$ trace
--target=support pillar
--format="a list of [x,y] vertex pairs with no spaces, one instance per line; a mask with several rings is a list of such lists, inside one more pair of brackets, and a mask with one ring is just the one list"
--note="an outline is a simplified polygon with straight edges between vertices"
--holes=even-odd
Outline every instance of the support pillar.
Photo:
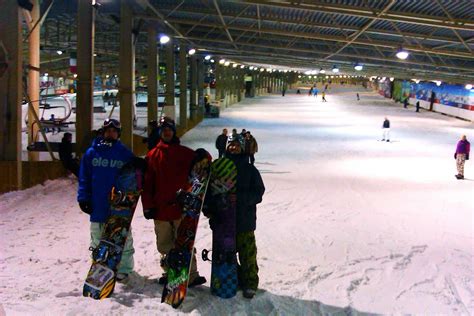
[[21,123],[22,79],[23,50],[21,25],[22,17],[20,8],[17,1],[10,1],[1,1],[0,20],[0,32],[2,40],[6,53],[0,48],[0,161],[5,161],[9,162],[8,166],[4,169],[8,172],[2,175],[2,182],[0,186],[4,191],[17,190],[22,188],[22,170]]
[[191,80],[190,101],[190,120],[193,121],[196,119],[197,101],[197,80],[198,76],[197,69],[197,58],[198,57],[195,56],[191,57],[191,65],[190,69],[191,75]]
[[180,87],[180,107],[179,124],[182,129],[187,130],[187,51],[185,43],[180,41],[179,61],[180,73],[179,77]]
[[[155,120],[156,122],[158,119],[158,62],[157,37],[157,33],[155,27],[151,24],[148,28],[148,48],[147,83],[148,96],[147,105],[147,118],[148,122]],[[152,131],[148,131],[149,134]]]
[[132,31],[133,25],[133,14],[131,6],[128,0],[121,0],[120,40],[120,54],[119,58],[120,70],[119,81],[120,109],[120,119],[122,127],[121,141],[131,150],[133,151],[133,130],[134,108],[135,73],[135,48],[133,42],[133,35]]
[[204,63],[202,59],[196,60],[197,62],[197,91],[198,97],[197,101],[198,111],[198,120],[202,121],[204,114],[204,79],[205,67]]
[[165,102],[165,106],[164,111],[165,115],[176,121],[175,106],[175,80],[174,76],[175,72],[175,67],[174,44],[174,40],[170,36],[170,41],[166,45],[165,51],[166,59],[166,83]]
[[[37,115],[35,116],[39,116],[40,83],[40,71],[39,73],[40,63],[40,25],[37,25],[35,29],[30,34],[28,39],[29,49],[29,65],[39,70],[29,69],[28,74],[28,92],[29,98],[32,102],[32,106]],[[28,111],[28,124],[27,128],[28,132],[28,144],[34,143],[37,139],[39,131],[38,124],[33,124],[35,121],[35,117],[31,111],[31,106]],[[34,4],[31,13],[32,20],[30,25],[33,26],[40,20],[40,9],[39,0],[36,0],[32,2]],[[39,161],[39,152],[28,151],[28,161]]]
[[94,44],[94,32],[95,27],[94,8],[89,0],[78,0],[77,43],[77,81],[76,116],[76,132],[77,154],[82,155],[90,145],[90,135],[93,125],[93,84],[94,62],[93,58]]

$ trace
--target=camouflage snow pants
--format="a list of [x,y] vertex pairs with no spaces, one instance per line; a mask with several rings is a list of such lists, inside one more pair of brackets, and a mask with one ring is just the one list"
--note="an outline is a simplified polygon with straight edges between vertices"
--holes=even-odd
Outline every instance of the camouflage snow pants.
[[457,154],[456,162],[458,174],[460,175],[464,175],[464,166],[466,159],[466,154]]
[[257,290],[259,281],[258,272],[257,257],[257,252],[255,236],[254,231],[247,232],[237,233],[236,240],[236,248],[238,253],[239,263],[238,268],[238,272],[239,284],[242,289],[250,289]]

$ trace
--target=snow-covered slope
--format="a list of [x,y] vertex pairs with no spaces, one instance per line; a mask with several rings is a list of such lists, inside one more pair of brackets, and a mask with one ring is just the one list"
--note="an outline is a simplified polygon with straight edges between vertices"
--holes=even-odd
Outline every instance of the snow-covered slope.
[[[204,147],[216,155],[213,142],[223,127],[250,130],[260,144],[255,164],[262,174],[267,189],[262,203],[258,208],[257,238],[260,286],[257,296],[249,302],[240,293],[233,299],[225,300],[210,296],[209,285],[191,290],[181,309],[176,311],[160,302],[162,287],[155,282],[161,273],[152,222],[145,220],[139,205],[133,224],[136,272],[127,283],[118,285],[112,298],[98,302],[82,297],[82,285],[89,266],[89,218],[80,211],[75,201],[77,182],[71,178],[57,180],[23,191],[0,195],[0,306],[8,315],[19,314],[164,314],[223,315],[230,314],[291,315],[379,313],[390,314],[441,314],[466,315],[474,313],[473,220],[474,167],[469,160],[466,166],[466,181],[455,180],[454,147],[461,134],[474,138],[473,124],[428,112],[417,113],[371,93],[361,93],[361,101],[355,101],[355,91],[327,94],[328,104],[304,95],[270,96],[248,100],[223,112],[221,118],[207,120],[183,137],[183,143],[193,148]],[[211,248],[211,233],[207,220],[201,220],[196,249]],[[384,115],[390,119],[392,126],[392,143],[379,142]],[[210,279],[210,265],[198,260],[199,272]]]

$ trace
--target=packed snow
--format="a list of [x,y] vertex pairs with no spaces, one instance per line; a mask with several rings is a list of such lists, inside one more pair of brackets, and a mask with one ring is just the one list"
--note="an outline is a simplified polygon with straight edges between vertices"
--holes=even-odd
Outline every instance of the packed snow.
[[[178,311],[161,302],[162,287],[156,282],[161,273],[152,222],[144,219],[140,204],[133,222],[135,253],[135,272],[125,284],[118,284],[112,297],[101,301],[82,297],[82,286],[90,264],[88,216],[81,212],[76,202],[77,181],[73,177],[56,180],[22,191],[0,195],[0,312],[9,315],[24,314],[73,315],[124,314],[128,315],[161,314],[224,315],[228,314],[283,315],[314,315],[325,314],[352,315],[370,313],[395,314],[437,314],[468,315],[474,313],[473,221],[474,165],[467,161],[464,181],[455,179],[456,168],[453,156],[456,143],[462,134],[474,139],[473,123],[425,111],[418,113],[368,91],[358,89],[362,100],[356,101],[355,91],[333,89],[326,95],[328,102],[291,91],[284,97],[276,95],[248,99],[223,111],[219,119],[207,119],[181,139],[183,144],[192,148],[205,147],[215,156],[214,140],[224,127],[250,130],[260,145],[255,161],[266,186],[263,202],[258,206],[257,239],[260,285],[256,297],[251,300],[244,299],[240,291],[233,299],[221,299],[210,295],[209,283],[189,290],[187,298]],[[211,247],[211,233],[207,220],[201,218],[197,239],[197,251]],[[381,142],[383,120],[386,115],[391,122],[391,142]],[[198,259],[199,272],[210,280],[211,264]]]

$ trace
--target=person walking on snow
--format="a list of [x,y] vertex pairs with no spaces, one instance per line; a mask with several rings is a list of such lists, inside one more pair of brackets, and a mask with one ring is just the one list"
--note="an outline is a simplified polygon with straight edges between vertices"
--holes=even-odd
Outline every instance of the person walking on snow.
[[[103,124],[103,138],[96,140],[83,156],[81,162],[79,176],[79,183],[77,200],[82,211],[90,215],[90,231],[91,239],[90,246],[95,249],[99,244],[104,226],[110,211],[109,194],[114,184],[117,173],[124,165],[134,159],[133,153],[120,142],[120,138],[121,126],[119,121],[114,119],[106,119]],[[134,255],[133,240],[131,227],[129,232],[123,251],[121,260],[117,268],[117,281],[124,281],[133,270],[134,266],[133,253]]]
[[383,137],[382,141],[390,142],[390,122],[386,116],[382,127],[383,133]]
[[63,136],[61,143],[59,145],[59,156],[62,163],[66,170],[68,170],[72,173],[77,177],[79,177],[79,161],[77,158],[73,158],[72,151],[73,151],[72,144],[72,133],[66,132]]
[[322,93],[322,102],[327,102],[326,98],[325,97],[326,93],[324,90]]
[[219,154],[219,158],[223,157],[225,153],[227,141],[227,133],[228,133],[227,129],[223,129],[222,134],[219,135],[216,140],[215,145],[216,149],[217,149]]
[[462,135],[461,139],[458,141],[455,152],[454,157],[456,160],[457,169],[458,173],[455,177],[459,180],[464,179],[464,170],[465,160],[469,160],[470,144],[468,140],[467,139],[466,135]]
[[[233,161],[237,169],[237,187],[236,194],[237,198],[236,227],[236,250],[239,258],[238,273],[239,286],[243,291],[243,296],[249,299],[253,298],[256,293],[259,281],[257,259],[257,250],[255,237],[256,221],[256,205],[261,203],[265,188],[259,171],[252,165],[248,163],[248,158],[243,151],[243,145],[239,138],[230,137],[227,147],[225,157]],[[219,219],[217,211],[213,207],[216,203],[211,195],[207,195],[205,202],[205,216],[210,218],[211,230]]]
[[244,145],[245,151],[244,151],[248,156],[250,160],[250,162],[253,166],[255,160],[254,154],[258,152],[258,145],[256,139],[251,135],[250,131],[247,131],[246,133]]
[[[142,196],[142,200],[144,215],[145,219],[153,219],[156,238],[156,245],[162,259],[174,248],[177,232],[183,216],[181,207],[176,195],[177,191],[181,189],[186,190],[191,186],[188,181],[189,172],[194,162],[199,161],[206,157],[211,161],[210,155],[203,149],[195,151],[187,147],[180,145],[180,141],[176,134],[176,128],[175,123],[171,118],[163,117],[160,121],[160,142],[146,155],[147,165]],[[191,260],[191,265],[189,281],[189,287],[200,285],[205,283],[206,279],[198,274],[197,269],[195,251]],[[159,280],[159,284],[165,284],[167,280],[166,268],[162,265],[164,272],[162,276]]]

